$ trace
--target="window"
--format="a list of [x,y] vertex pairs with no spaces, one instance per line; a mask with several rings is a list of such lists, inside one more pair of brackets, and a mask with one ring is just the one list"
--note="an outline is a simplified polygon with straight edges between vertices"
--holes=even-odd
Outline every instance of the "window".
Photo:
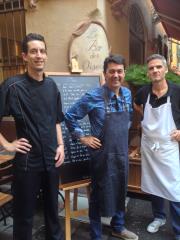
[[138,7],[135,5],[134,4],[131,8],[130,12],[129,25],[130,46],[129,51],[129,63],[132,64],[143,64],[144,62],[144,45],[145,47],[144,38],[144,30],[142,20]]
[[24,69],[24,64],[21,57],[21,42],[25,35],[25,15],[23,1],[21,0],[0,0],[0,81],[1,81],[10,76],[20,72]]

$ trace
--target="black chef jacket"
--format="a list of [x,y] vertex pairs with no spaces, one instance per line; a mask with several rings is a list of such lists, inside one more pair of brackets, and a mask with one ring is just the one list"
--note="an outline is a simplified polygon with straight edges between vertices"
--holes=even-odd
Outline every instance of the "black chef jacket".
[[26,154],[16,153],[14,161],[14,166],[19,169],[26,170],[40,171],[45,169],[48,170],[55,167],[55,158],[57,143],[56,124],[62,122],[63,117],[60,92],[52,79],[44,76],[43,81],[37,81],[33,79],[26,73],[7,79],[0,87],[0,117],[11,115],[14,117],[16,128],[17,138],[26,138],[32,146],[31,150]]

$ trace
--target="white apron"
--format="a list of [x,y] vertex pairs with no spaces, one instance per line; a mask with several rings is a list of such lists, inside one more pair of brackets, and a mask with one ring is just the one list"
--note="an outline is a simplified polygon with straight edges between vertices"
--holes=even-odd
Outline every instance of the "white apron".
[[169,95],[167,98],[167,103],[164,104],[156,108],[152,108],[149,102],[150,98],[149,94],[145,107],[144,112],[144,118],[142,122],[142,129],[141,152],[142,167],[141,184],[141,189],[145,192],[167,199],[171,201],[180,202],[180,162],[179,145],[177,141],[172,141],[170,135],[171,131],[177,129],[172,115],[171,105]]

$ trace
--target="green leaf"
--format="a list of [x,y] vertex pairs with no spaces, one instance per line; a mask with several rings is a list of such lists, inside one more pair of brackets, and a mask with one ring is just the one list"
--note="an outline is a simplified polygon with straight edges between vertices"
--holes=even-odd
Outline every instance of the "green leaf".
[[[147,76],[147,69],[146,65],[142,65],[132,64],[134,65],[130,65],[126,71],[125,81],[132,83],[134,85],[144,85],[150,83],[150,81]],[[179,84],[180,84],[180,76],[176,75],[174,72],[170,71],[166,74],[166,79],[174,83]]]

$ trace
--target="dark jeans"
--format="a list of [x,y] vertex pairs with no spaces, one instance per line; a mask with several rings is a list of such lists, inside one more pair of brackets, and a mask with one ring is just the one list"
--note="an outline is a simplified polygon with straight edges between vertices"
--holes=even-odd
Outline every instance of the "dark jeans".
[[[180,237],[180,202],[175,202],[169,201],[170,212],[172,221],[172,227],[176,237]],[[166,214],[164,210],[164,204],[165,200],[163,198],[155,196],[152,195],[152,209],[154,217],[157,218],[165,219],[166,218]]]
[[14,176],[13,189],[14,200],[13,209],[13,216],[14,220],[13,229],[13,240],[32,240],[32,234],[33,218],[36,206],[37,196],[39,193],[40,189],[42,189],[42,194],[44,206],[45,228],[46,229],[45,236],[45,240],[62,240],[63,238],[62,233],[59,222],[58,215],[58,197],[59,175],[59,169],[54,169],[50,171],[36,172],[15,170]]
[[[95,185],[92,180],[91,186],[92,190],[91,188],[89,207],[89,211],[90,227],[90,232],[91,240],[101,240],[102,231],[101,218],[99,210],[99,204],[100,204],[97,199],[96,183]],[[119,211],[112,217],[111,222],[111,226],[113,230],[117,232],[121,232],[125,227],[124,226],[124,211]]]

